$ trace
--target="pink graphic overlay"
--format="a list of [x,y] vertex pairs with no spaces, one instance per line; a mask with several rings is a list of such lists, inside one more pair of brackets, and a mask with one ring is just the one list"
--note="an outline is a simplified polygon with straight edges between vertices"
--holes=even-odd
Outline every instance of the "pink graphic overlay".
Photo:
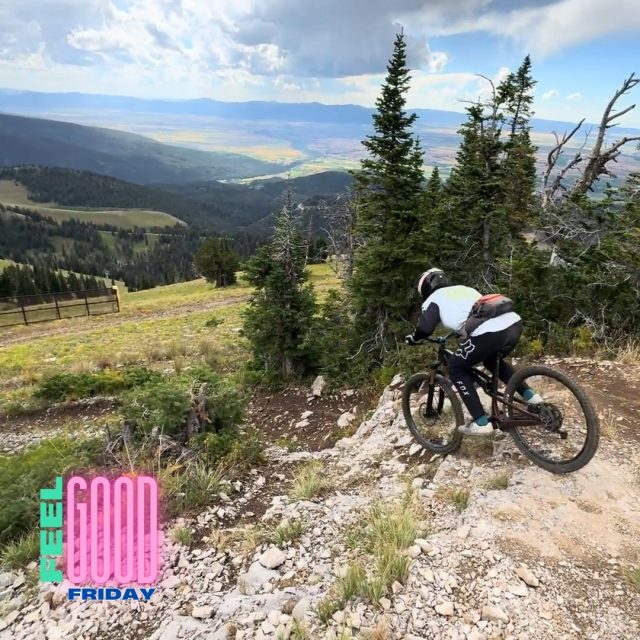
[[158,487],[155,479],[147,476],[109,478],[104,476],[97,476],[91,479],[73,475],[66,483],[65,500],[65,554],[66,578],[73,584],[117,585],[150,584],[158,580],[160,548],[162,536],[159,526]]

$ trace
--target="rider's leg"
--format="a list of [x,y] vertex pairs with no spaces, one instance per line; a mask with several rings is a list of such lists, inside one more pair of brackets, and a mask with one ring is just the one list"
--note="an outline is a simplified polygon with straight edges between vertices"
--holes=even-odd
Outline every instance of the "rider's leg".
[[473,366],[481,362],[488,355],[487,340],[481,337],[471,337],[461,344],[449,361],[448,368],[449,374],[473,420],[471,424],[458,428],[464,433],[472,435],[485,435],[493,433],[493,427],[489,423],[488,418],[477,393],[471,371]]
[[[518,322],[502,331],[495,333],[495,345],[502,341],[502,346],[498,348],[498,352],[506,356],[515,348],[522,334],[522,323]],[[523,399],[531,404],[536,404],[542,402],[542,398],[532,389],[525,382],[517,388],[517,392]],[[499,377],[502,382],[507,384],[515,372],[513,366],[502,357],[500,361]],[[482,362],[483,364],[492,374],[495,370],[498,353],[494,353]]]

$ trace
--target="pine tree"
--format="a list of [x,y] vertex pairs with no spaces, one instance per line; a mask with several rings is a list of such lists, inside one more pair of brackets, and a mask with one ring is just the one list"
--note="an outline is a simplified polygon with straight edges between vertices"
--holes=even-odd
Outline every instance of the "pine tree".
[[535,155],[536,149],[530,139],[530,119],[533,115],[532,107],[533,101],[532,91],[536,83],[531,76],[531,61],[528,54],[517,71],[508,75],[497,87],[497,106],[502,109],[506,121],[508,137],[504,143],[504,157],[502,161],[502,171],[504,178],[505,200],[507,219],[514,234],[520,232],[523,227],[531,222],[533,211],[533,196],[536,180]]
[[355,255],[354,272],[349,284],[360,333],[369,351],[380,354],[407,330],[403,320],[409,317],[414,301],[413,292],[416,279],[428,264],[424,243],[425,233],[422,206],[422,153],[419,142],[412,134],[412,126],[417,117],[415,113],[407,115],[405,108],[410,79],[406,61],[406,45],[403,33],[396,36],[393,55],[387,67],[387,76],[376,104],[377,112],[373,117],[374,134],[362,141],[370,156],[362,161],[360,169],[354,173],[355,185],[359,200],[358,218],[355,232],[362,244]]
[[273,378],[286,379],[301,376],[309,372],[313,366],[313,351],[310,340],[315,324],[316,301],[312,286],[307,283],[308,275],[306,268],[307,246],[300,231],[291,189],[289,184],[286,203],[277,218],[272,241],[263,247],[248,263],[246,272],[249,282],[257,288],[244,315],[244,331],[250,341],[255,363],[262,371]]
[[445,202],[441,208],[438,223],[438,239],[440,266],[450,272],[453,277],[469,284],[477,284],[489,275],[494,266],[498,251],[505,237],[505,218],[503,185],[499,169],[500,150],[499,131],[496,121],[486,114],[482,105],[474,104],[467,108],[468,118],[459,131],[462,141],[456,156],[456,164],[452,171],[446,187]]
[[426,214],[429,214],[429,211],[438,207],[440,203],[443,190],[443,183],[440,174],[439,169],[436,165],[433,169],[426,186],[424,198]]
[[229,238],[209,238],[204,241],[196,254],[195,259],[196,267],[204,276],[208,282],[215,283],[218,288],[235,284],[236,280],[236,272],[238,268],[239,262],[237,254],[231,249]]

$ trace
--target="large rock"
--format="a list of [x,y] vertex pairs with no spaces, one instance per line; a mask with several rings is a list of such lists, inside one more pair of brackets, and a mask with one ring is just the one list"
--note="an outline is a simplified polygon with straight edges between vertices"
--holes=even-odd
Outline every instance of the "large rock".
[[338,419],[337,423],[338,427],[343,428],[347,427],[354,421],[356,417],[350,412],[344,412]]
[[310,605],[310,600],[307,598],[303,598],[298,601],[292,611],[292,617],[296,620],[300,622],[304,620],[306,614],[309,609]]
[[314,381],[311,388],[311,392],[314,397],[320,397],[325,389],[327,384],[327,383],[323,375],[318,375]]
[[254,562],[249,568],[246,573],[238,577],[237,583],[240,591],[246,594],[250,594],[255,592],[261,588],[266,583],[278,575],[276,572],[266,568],[258,562]]
[[436,604],[435,609],[438,614],[444,616],[454,616],[454,607],[453,603],[447,601],[439,604]]
[[526,584],[532,587],[539,587],[539,581],[537,577],[524,565],[520,565],[516,571],[516,575]]
[[210,618],[213,614],[213,608],[210,606],[195,606],[192,611],[192,617],[202,619]]
[[509,616],[500,607],[488,605],[483,607],[482,612],[482,619],[487,621],[496,622],[502,622],[509,623]]
[[283,564],[286,560],[286,556],[283,551],[276,547],[271,547],[261,555],[259,559],[259,563],[264,567],[268,569],[274,569],[278,567]]

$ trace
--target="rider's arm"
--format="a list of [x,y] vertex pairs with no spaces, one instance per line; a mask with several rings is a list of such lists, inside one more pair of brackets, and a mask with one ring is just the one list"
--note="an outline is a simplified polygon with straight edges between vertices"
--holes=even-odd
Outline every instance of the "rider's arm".
[[418,326],[413,336],[414,340],[420,340],[429,337],[435,330],[440,322],[440,313],[438,305],[432,302],[426,307],[428,308],[422,310],[420,321]]

